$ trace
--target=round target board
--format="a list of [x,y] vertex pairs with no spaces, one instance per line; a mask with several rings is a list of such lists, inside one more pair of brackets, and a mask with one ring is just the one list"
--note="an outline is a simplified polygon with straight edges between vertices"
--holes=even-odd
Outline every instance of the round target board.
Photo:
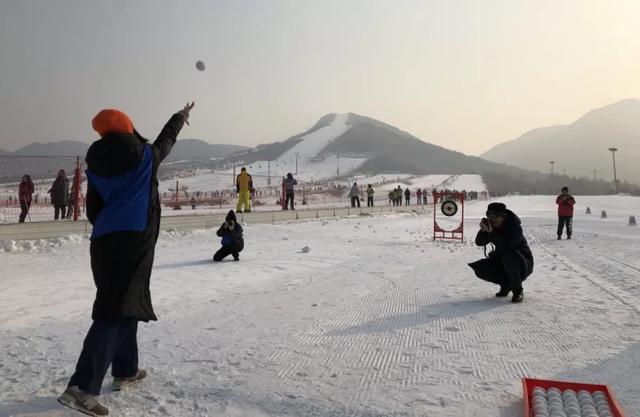
[[441,207],[441,211],[445,216],[449,217],[454,216],[458,212],[458,208],[457,204],[453,201],[446,201],[442,203]]

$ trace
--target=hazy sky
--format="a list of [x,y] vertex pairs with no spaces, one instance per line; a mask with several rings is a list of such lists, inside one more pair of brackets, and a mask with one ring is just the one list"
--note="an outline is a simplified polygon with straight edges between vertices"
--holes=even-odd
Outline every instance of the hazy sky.
[[[640,1],[497,0],[387,1],[362,0],[180,1],[0,0],[0,148],[12,150],[29,142],[71,139],[89,142],[96,138],[89,121],[101,107],[118,107],[128,112],[143,135],[154,137],[170,114],[192,98],[196,103],[191,124],[180,137],[198,137],[210,142],[252,145],[284,139],[311,126],[325,113],[352,111],[392,124],[426,141],[474,155],[535,127],[570,122],[589,110],[629,97],[640,97]],[[193,65],[200,59],[208,65],[206,72],[198,72]]]

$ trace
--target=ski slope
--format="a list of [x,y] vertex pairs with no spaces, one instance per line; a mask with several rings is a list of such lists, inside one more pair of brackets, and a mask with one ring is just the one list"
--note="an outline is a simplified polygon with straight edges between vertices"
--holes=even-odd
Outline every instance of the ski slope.
[[345,133],[349,127],[348,125],[349,115],[345,113],[340,114],[336,114],[334,119],[329,125],[319,129],[302,137],[302,140],[280,156],[277,161],[288,161],[297,156],[304,159],[315,157],[328,145],[334,140]]
[[[535,273],[525,282],[525,302],[520,306],[492,297],[497,288],[475,278],[466,264],[484,255],[471,241],[487,202],[471,202],[467,207],[467,241],[462,244],[432,242],[431,211],[269,225],[245,225],[246,247],[239,262],[209,263],[219,241],[213,230],[161,233],[157,249],[151,292],[160,321],[139,326],[140,363],[149,371],[149,378],[134,389],[117,393],[104,386],[102,400],[115,416],[363,416],[522,417],[521,378],[525,376],[610,384],[629,417],[640,417],[640,258],[640,228],[627,226],[628,215],[640,215],[640,198],[618,196],[577,197],[574,241],[556,241],[554,196],[512,197],[502,199],[521,216],[536,259]],[[36,246],[24,252],[0,254],[0,416],[74,416],[55,402],[72,372],[90,319],[94,289],[89,265],[87,240],[77,237]],[[600,210],[607,210],[608,219],[600,219]],[[588,205],[594,214],[583,214]]]
[[[297,173],[296,178],[305,181],[319,181],[336,177],[339,169],[340,175],[344,175],[355,170],[365,162],[367,158],[343,157],[336,155],[320,155],[321,151],[333,141],[342,135],[350,128],[349,122],[349,114],[335,114],[334,119],[327,125],[302,137],[301,141],[285,152],[270,164],[270,173],[273,178],[284,177],[288,172]],[[269,161],[258,161],[246,166],[248,170],[253,175],[267,176],[269,172]]]

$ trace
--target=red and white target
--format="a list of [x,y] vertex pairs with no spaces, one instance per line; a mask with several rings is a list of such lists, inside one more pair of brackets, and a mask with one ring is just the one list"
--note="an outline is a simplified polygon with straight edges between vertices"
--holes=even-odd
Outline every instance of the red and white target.
[[433,191],[433,195],[434,207],[433,206],[434,223],[433,228],[434,232],[433,239],[454,240],[464,241],[464,206],[465,198],[464,193],[446,191],[442,192]]

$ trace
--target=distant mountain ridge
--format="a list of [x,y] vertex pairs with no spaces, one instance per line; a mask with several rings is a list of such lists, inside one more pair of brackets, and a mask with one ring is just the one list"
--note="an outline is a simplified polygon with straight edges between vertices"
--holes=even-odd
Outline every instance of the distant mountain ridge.
[[250,149],[249,147],[237,145],[219,144],[211,144],[198,139],[181,139],[176,142],[169,156],[166,161],[206,161],[224,157],[233,153]]
[[[233,153],[249,149],[245,146],[221,144],[211,144],[198,139],[179,139],[176,143],[167,161],[190,160],[201,161],[224,157]],[[84,158],[90,145],[86,143],[72,140],[61,141],[44,143],[36,142],[23,147],[13,152],[4,151],[0,149],[0,155],[31,156],[77,156]]]
[[637,162],[640,157],[640,99],[627,99],[588,112],[571,124],[538,129],[528,132],[516,139],[495,146],[480,156],[492,161],[505,163],[542,171],[548,171],[550,167],[549,161],[555,161],[555,172],[566,171],[567,175],[593,177],[594,169],[598,178],[612,179],[613,175],[611,155],[607,148],[616,147],[620,150],[616,155],[619,179],[624,179],[634,182],[640,182],[640,166]]

